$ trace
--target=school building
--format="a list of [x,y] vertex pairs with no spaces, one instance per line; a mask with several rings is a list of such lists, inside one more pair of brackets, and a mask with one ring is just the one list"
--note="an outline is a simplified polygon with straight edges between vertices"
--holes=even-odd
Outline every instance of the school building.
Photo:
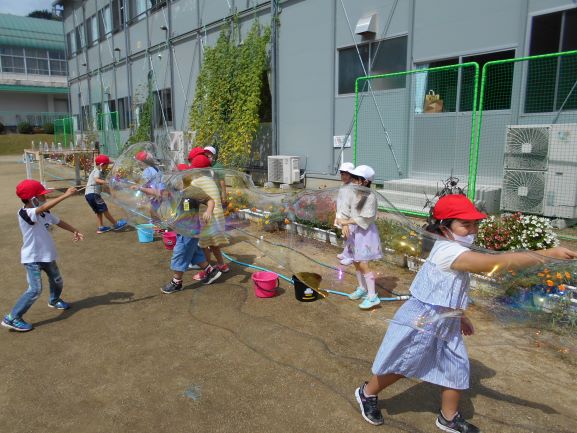
[[68,92],[64,36],[61,22],[6,14],[0,14],[0,121],[8,130],[15,130],[18,123],[26,121],[32,125],[41,127],[43,124],[68,115]]
[[[99,113],[117,112],[120,141],[128,139],[130,125],[138,120],[138,106],[150,78],[156,97],[154,122],[158,133],[186,131],[197,76],[202,65],[204,47],[214,45],[223,26],[233,18],[237,19],[242,33],[248,30],[255,19],[264,24],[278,23],[271,42],[269,84],[271,91],[272,123],[262,126],[268,128],[269,154],[298,156],[308,179],[326,183],[337,178],[337,167],[342,160],[372,165],[377,173],[376,183],[383,186],[394,204],[417,213],[426,193],[430,196],[439,181],[453,175],[470,185],[492,211],[501,204],[503,183],[509,168],[506,156],[516,151],[508,148],[508,134],[517,133],[516,125],[543,125],[551,134],[553,124],[571,125],[563,132],[565,141],[575,144],[577,118],[576,55],[546,57],[550,54],[577,50],[577,6],[574,0],[277,0],[55,0],[54,5],[63,8],[71,108],[79,131],[89,129],[88,119],[98,117]],[[503,207],[539,213],[546,205],[549,166],[535,170],[544,180],[536,185],[542,197],[535,200],[533,180],[512,192],[521,200],[542,201],[535,209],[508,203]],[[531,159],[538,144],[526,139],[520,155]],[[355,91],[355,78],[382,74],[386,76],[361,82],[358,95]],[[513,168],[522,171],[526,171],[523,161]],[[266,166],[265,156],[254,165]],[[562,205],[577,209],[577,202]],[[484,80],[484,100],[480,88]]]

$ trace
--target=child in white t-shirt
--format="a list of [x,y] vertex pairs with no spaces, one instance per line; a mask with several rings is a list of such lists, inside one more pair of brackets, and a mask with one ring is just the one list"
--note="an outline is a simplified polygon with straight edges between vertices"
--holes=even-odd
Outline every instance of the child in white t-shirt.
[[63,195],[51,200],[46,200],[46,194],[51,193],[40,182],[28,179],[19,183],[16,188],[16,193],[25,205],[18,213],[19,224],[23,237],[23,245],[21,251],[21,262],[26,269],[29,286],[17,302],[10,313],[3,318],[2,326],[17,331],[24,332],[32,330],[32,325],[23,320],[23,316],[33,304],[41,294],[42,288],[41,271],[47,272],[50,288],[49,306],[61,310],[67,310],[71,306],[61,299],[63,281],[56,263],[57,254],[54,242],[49,231],[52,225],[56,225],[74,234],[73,241],[83,240],[83,236],[79,231],[50,212],[52,208],[65,199],[75,194],[77,190],[73,187],[69,188]]

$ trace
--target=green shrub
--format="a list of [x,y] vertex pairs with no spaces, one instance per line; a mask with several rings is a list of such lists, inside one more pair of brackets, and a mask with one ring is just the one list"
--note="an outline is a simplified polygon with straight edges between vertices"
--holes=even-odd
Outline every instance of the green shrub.
[[3,134],[5,131],[5,127],[3,123],[1,121],[0,124],[0,134]]
[[18,123],[17,127],[17,131],[22,134],[30,134],[33,132],[33,128],[31,124],[30,126],[30,123],[26,121],[21,121],[23,122]]
[[52,122],[47,122],[45,123],[44,123],[42,128],[45,134],[54,134],[54,123]]

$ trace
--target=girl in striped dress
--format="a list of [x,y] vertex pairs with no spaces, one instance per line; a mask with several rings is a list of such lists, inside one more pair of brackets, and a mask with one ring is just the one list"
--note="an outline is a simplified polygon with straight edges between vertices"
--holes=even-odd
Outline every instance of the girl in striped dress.
[[[368,422],[375,425],[383,424],[384,419],[377,405],[379,392],[404,377],[416,378],[442,387],[440,412],[436,420],[437,427],[446,432],[476,433],[480,431],[477,427],[463,419],[458,410],[461,392],[469,387],[469,361],[462,335],[472,335],[474,331],[472,323],[464,314],[468,302],[469,272],[488,272],[497,267],[501,269],[517,269],[539,264],[541,260],[538,255],[521,252],[497,254],[470,251],[480,221],[487,216],[477,210],[472,202],[464,195],[449,194],[440,198],[434,207],[427,231],[440,235],[427,260],[416,276],[410,288],[412,297],[399,308],[391,322],[374,361],[372,369],[373,376],[356,390],[355,396],[360,406],[363,418]],[[560,247],[540,251],[540,255],[562,259],[577,259],[577,253]]]

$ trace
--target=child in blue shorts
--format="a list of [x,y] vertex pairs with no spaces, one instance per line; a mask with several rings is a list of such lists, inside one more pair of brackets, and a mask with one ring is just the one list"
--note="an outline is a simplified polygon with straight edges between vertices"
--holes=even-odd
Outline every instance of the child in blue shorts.
[[[210,284],[219,278],[222,274],[218,267],[213,267],[206,259],[204,252],[198,245],[200,239],[177,234],[177,239],[173,251],[171,261],[171,268],[174,274],[170,282],[160,289],[163,293],[168,294],[183,290],[182,279],[184,272],[188,270],[190,264],[199,266],[203,271],[204,278],[201,281],[205,284]],[[180,210],[183,212],[188,212],[196,218],[198,218],[200,203],[198,195],[194,198],[185,198],[186,207]],[[215,205],[215,201],[207,196],[201,201],[207,205],[207,209],[201,218],[206,222],[211,220]],[[181,171],[189,168],[183,164],[178,166]]]
[[[89,205],[96,215],[98,222],[97,234],[105,233],[113,229],[119,230],[125,227],[127,222],[121,219],[117,221],[111,214],[108,209],[106,204],[101,196],[102,185],[106,185],[107,181],[104,179],[107,168],[111,161],[107,155],[101,154],[95,158],[95,166],[89,177],[85,191],[85,198]],[[104,216],[112,223],[112,227],[104,225]]]

